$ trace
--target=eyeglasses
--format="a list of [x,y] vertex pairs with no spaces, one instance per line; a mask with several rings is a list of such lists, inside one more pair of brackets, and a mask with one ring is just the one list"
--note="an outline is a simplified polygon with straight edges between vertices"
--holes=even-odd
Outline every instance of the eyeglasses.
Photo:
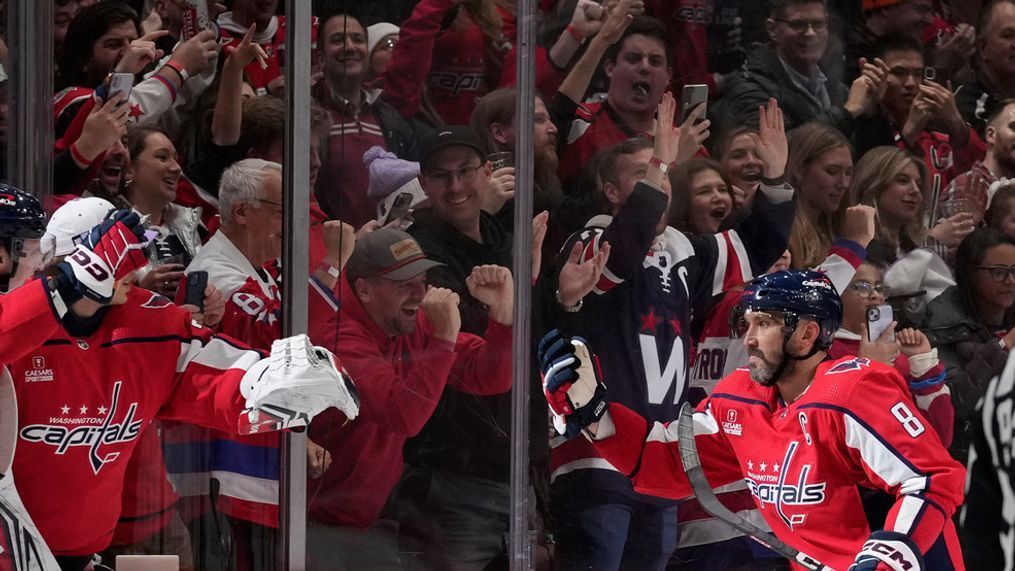
[[280,202],[271,201],[264,198],[257,198],[256,201],[262,204],[267,204],[281,208],[284,208],[284,204]]
[[1015,266],[995,265],[989,266],[977,266],[976,268],[981,270],[988,271],[993,281],[998,282],[1003,282],[1010,276],[1015,277]]
[[424,176],[430,184],[448,187],[454,182],[455,178],[464,182],[471,182],[475,177],[482,165],[474,165],[470,166],[465,166],[453,171],[444,171],[442,170],[432,171],[424,175]]
[[805,33],[809,27],[817,33],[826,31],[828,26],[828,20],[792,20],[776,19],[776,21],[786,24],[794,33]]
[[883,297],[887,296],[889,292],[889,288],[885,284],[881,283],[873,284],[866,281],[858,281],[846,286],[860,297],[864,299],[869,299],[873,296],[875,292]]

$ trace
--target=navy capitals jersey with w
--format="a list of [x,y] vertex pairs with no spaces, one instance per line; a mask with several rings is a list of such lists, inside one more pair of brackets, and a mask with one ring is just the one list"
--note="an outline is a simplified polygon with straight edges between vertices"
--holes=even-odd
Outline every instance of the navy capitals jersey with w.
[[[586,338],[596,350],[607,382],[609,399],[633,409],[650,421],[676,418],[680,404],[687,398],[692,318],[703,319],[712,297],[763,272],[784,252],[794,213],[793,203],[786,201],[792,194],[791,188],[763,188],[756,199],[754,212],[736,229],[713,235],[689,235],[668,227],[657,236],[656,227],[666,207],[666,195],[645,183],[638,183],[615,217],[596,217],[577,237],[585,243],[584,260],[594,256],[604,242],[611,245],[611,256],[592,297],[588,296],[569,333]],[[602,460],[586,440],[578,438],[566,442],[561,437],[551,442],[551,466],[553,478],[584,468],[616,471],[609,463]],[[765,190],[785,201],[774,205],[763,197]],[[570,252],[573,240],[563,250]]]
[[[937,435],[917,409],[904,379],[891,367],[860,358],[848,357],[819,365],[811,384],[798,399],[786,406],[780,399],[778,389],[754,383],[746,369],[739,369],[719,383],[694,415],[696,444],[708,481],[713,487],[745,480],[757,506],[774,533],[784,542],[835,569],[847,569],[871,532],[861,502],[858,486],[881,490],[897,498],[884,524],[884,529],[908,535],[924,554],[928,570],[962,569],[962,559],[951,517],[962,500],[965,469],[950,457]],[[617,433],[595,445],[622,470],[632,474],[635,489],[641,493],[674,499],[689,497],[693,492],[681,464],[676,422],[650,424],[630,410],[611,404],[610,411]]]

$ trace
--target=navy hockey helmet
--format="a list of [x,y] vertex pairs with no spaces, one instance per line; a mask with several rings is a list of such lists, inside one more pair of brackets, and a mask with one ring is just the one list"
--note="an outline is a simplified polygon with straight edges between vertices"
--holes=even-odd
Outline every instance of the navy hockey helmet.
[[747,285],[739,305],[738,318],[749,312],[761,311],[782,314],[789,334],[795,329],[800,317],[807,317],[817,322],[822,330],[815,348],[821,350],[826,349],[832,344],[833,336],[840,326],[842,318],[842,303],[839,295],[831,281],[825,274],[812,271],[787,270],[768,274],[755,279]]
[[17,188],[5,183],[0,183],[0,237],[6,240],[19,239],[40,239],[45,232],[47,222],[45,213],[39,200],[33,196]]

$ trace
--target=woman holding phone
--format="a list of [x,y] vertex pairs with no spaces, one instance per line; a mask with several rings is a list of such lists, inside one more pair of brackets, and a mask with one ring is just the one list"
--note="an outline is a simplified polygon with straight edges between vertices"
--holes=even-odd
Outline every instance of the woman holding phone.
[[198,233],[201,217],[201,208],[188,208],[173,203],[182,171],[177,159],[175,146],[162,131],[145,127],[136,127],[129,130],[127,140],[129,163],[125,173],[124,197],[135,211],[148,218],[147,226],[158,233],[148,251],[149,267],[141,272],[139,286],[174,298],[185,268],[197,253],[202,243]]

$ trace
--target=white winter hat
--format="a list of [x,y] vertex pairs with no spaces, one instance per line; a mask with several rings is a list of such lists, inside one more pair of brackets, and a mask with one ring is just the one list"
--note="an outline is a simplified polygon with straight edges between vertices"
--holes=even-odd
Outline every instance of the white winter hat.
[[392,35],[396,35],[400,33],[400,28],[393,24],[386,22],[382,22],[371,25],[367,29],[368,54],[372,55],[374,50],[383,38]]
[[78,244],[75,239],[103,221],[111,211],[116,209],[114,205],[105,199],[97,197],[85,197],[71,200],[56,210],[48,223],[40,246],[43,254],[49,254],[51,250],[54,256],[65,256],[71,253]]

